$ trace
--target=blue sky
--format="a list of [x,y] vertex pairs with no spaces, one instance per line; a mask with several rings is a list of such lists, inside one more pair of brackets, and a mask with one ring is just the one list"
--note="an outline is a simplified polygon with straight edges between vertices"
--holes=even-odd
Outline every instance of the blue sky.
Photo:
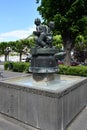
[[38,6],[40,5],[36,4],[36,0],[0,0],[0,42],[5,41],[14,41],[20,39],[25,38],[31,34],[35,30],[34,19],[38,17],[41,18],[41,16],[40,16],[38,11],[37,10],[37,6]]

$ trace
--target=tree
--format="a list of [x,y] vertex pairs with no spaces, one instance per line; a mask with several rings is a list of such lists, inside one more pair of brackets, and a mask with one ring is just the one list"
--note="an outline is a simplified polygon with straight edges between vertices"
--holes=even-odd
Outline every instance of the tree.
[[23,50],[25,46],[24,45],[21,40],[17,40],[15,43],[15,48],[18,53],[19,53],[20,57],[19,61],[21,61],[22,57]]
[[[55,22],[55,29],[54,33],[57,34],[61,34],[63,41],[64,47],[66,52],[65,63],[66,65],[70,65],[70,58],[71,50],[74,46],[74,43],[76,36],[80,35],[78,34],[83,34],[85,32],[85,28],[87,33],[87,0],[41,0],[41,4],[37,9],[42,17],[44,21],[45,22],[49,22],[50,20],[54,20]],[[39,2],[39,0],[36,1]]]
[[[15,46],[14,50],[19,53],[20,57],[19,61],[21,61],[22,57],[23,52],[24,53],[28,54],[27,53],[27,51],[33,46],[34,46],[34,38],[32,39],[24,39],[15,41]],[[25,51],[26,51],[26,52],[25,52]]]
[[5,56],[5,61],[7,61],[7,57],[9,53],[7,55],[6,51],[5,51],[8,46],[8,43],[6,42],[1,42],[0,45],[0,55],[4,54]]
[[24,39],[25,45],[29,48],[30,48],[35,46],[35,43],[34,36],[31,36],[31,37]]
[[8,43],[8,47],[9,47],[13,50],[15,50],[15,41],[9,41]]
[[4,49],[5,51],[6,47],[8,47],[8,43],[6,42],[1,42],[0,45],[0,54],[4,54]]

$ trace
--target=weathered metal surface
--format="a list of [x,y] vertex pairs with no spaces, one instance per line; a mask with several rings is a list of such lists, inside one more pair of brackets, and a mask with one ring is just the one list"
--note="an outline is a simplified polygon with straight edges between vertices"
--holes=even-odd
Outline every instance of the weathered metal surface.
[[45,25],[41,24],[41,20],[38,18],[34,20],[36,21],[34,22],[36,26],[36,31],[33,32],[33,33],[35,36],[35,46],[33,49],[32,47],[30,51],[31,55],[31,67],[29,67],[29,71],[33,73],[33,74],[36,73],[54,73],[58,71],[58,65],[57,60],[55,56],[55,54],[59,51],[52,46],[53,38],[52,31],[54,27],[54,22],[52,21],[50,21],[48,25]]

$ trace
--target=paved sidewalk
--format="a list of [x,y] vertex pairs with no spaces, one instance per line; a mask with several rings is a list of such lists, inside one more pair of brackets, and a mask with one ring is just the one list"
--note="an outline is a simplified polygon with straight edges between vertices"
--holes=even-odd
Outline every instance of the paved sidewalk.
[[80,112],[79,115],[74,119],[76,120],[72,120],[74,121],[68,126],[67,130],[87,130],[87,107],[86,107],[82,110],[81,114]]
[[14,78],[24,76],[30,75],[28,73],[24,73],[14,72],[2,70],[0,70],[0,80],[3,80],[9,78]]
[[4,66],[2,62],[2,65],[0,62],[0,80],[3,80],[9,78],[15,78],[21,76],[19,77],[24,76],[30,75],[28,73],[24,73],[16,72],[8,71],[4,70]]
[[39,130],[35,128],[32,128],[32,127],[22,123],[23,122],[20,122],[12,118],[9,118],[9,117],[2,114],[0,114],[0,130]]

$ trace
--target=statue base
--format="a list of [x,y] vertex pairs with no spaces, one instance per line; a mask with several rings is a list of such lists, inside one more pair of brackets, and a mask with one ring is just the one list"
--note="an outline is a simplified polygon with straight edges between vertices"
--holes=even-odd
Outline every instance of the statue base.
[[58,71],[58,67],[57,60],[55,56],[55,54],[59,51],[57,49],[51,48],[32,48],[31,51],[32,58],[31,61],[31,67],[29,67],[29,72],[36,73],[54,73]]

